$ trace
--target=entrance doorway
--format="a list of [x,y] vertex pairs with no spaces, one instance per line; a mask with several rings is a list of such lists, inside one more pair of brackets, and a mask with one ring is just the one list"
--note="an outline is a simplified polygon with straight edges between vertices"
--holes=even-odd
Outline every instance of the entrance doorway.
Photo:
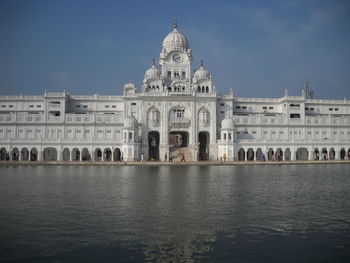
[[159,132],[155,131],[151,131],[153,132],[149,132],[148,136],[149,148],[149,160],[152,161],[159,161],[159,147],[160,137]]
[[180,131],[171,131],[169,135],[169,146],[172,147],[188,147],[188,132]]
[[199,153],[198,160],[209,160],[209,136],[210,136],[208,132],[199,132],[198,136],[199,148]]

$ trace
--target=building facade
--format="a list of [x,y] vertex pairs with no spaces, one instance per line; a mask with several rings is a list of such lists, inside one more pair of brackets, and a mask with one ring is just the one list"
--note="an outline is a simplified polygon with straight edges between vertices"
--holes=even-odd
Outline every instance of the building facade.
[[218,94],[211,75],[202,64],[192,75],[192,66],[193,56],[187,38],[178,30],[176,22],[172,31],[164,38],[159,59],[159,67],[155,63],[146,71],[140,93],[132,82],[124,85],[122,96],[104,96],[96,94],[92,95],[72,96],[64,92],[55,93],[47,92],[41,96],[0,96],[0,160],[37,161],[118,161],[158,160],[163,161],[184,159],[188,161],[213,160],[285,160],[348,159],[350,155],[350,102],[346,100],[321,100],[315,99],[306,82],[301,96],[289,96],[287,90],[282,98],[240,98],[235,96],[231,90],[229,94]]

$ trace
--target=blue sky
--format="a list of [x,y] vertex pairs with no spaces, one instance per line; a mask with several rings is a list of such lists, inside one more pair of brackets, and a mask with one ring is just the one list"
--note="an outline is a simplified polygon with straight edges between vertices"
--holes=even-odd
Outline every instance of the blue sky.
[[71,94],[92,94],[96,92],[111,95],[121,94],[123,84],[131,80],[140,88],[145,71],[150,65],[153,57],[158,59],[163,39],[172,29],[173,18],[177,17],[179,30],[187,36],[194,55],[193,68],[198,68],[201,58],[212,75],[219,93],[227,93],[232,86],[237,97],[281,97],[287,88],[290,95],[300,95],[304,78],[308,76],[317,98],[341,99],[350,97],[350,1],[343,0],[321,1],[304,0],[238,1],[167,1],[149,1],[66,0],[54,1],[14,0],[8,1],[0,0],[0,94],[43,94],[44,90],[51,91],[61,91],[65,89]]

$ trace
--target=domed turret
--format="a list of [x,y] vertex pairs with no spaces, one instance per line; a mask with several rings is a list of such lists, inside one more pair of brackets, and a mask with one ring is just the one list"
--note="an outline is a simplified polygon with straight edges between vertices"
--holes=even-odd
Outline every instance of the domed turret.
[[209,72],[201,65],[199,69],[195,72],[193,77],[193,81],[196,82],[199,80],[210,80],[211,77]]
[[158,69],[154,64],[151,66],[152,67],[148,69],[145,74],[144,81],[146,81],[150,79],[159,79],[161,75],[161,73],[160,69]]
[[136,91],[136,87],[134,83],[128,82],[130,83],[126,83],[123,88],[124,94],[124,96],[130,96],[135,95]]
[[138,126],[138,122],[136,118],[131,114],[127,116],[124,120],[124,128],[133,129],[134,129]]
[[233,121],[232,117],[226,117],[226,118],[222,120],[221,125],[222,129],[234,129],[234,119]]
[[165,49],[168,54],[171,51],[176,50],[187,51],[189,48],[189,43],[187,39],[183,34],[178,31],[176,20],[174,23],[174,28],[172,32],[171,32],[164,38],[162,46],[164,51]]

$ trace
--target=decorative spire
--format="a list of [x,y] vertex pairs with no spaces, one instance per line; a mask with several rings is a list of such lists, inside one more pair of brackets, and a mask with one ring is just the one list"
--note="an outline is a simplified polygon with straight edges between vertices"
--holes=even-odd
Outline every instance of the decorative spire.
[[200,64],[201,67],[204,67],[203,59],[201,59]]
[[153,58],[152,61],[152,66],[155,66],[155,58]]
[[174,18],[174,23],[173,21],[174,27],[174,29],[177,29],[177,20],[178,19]]

